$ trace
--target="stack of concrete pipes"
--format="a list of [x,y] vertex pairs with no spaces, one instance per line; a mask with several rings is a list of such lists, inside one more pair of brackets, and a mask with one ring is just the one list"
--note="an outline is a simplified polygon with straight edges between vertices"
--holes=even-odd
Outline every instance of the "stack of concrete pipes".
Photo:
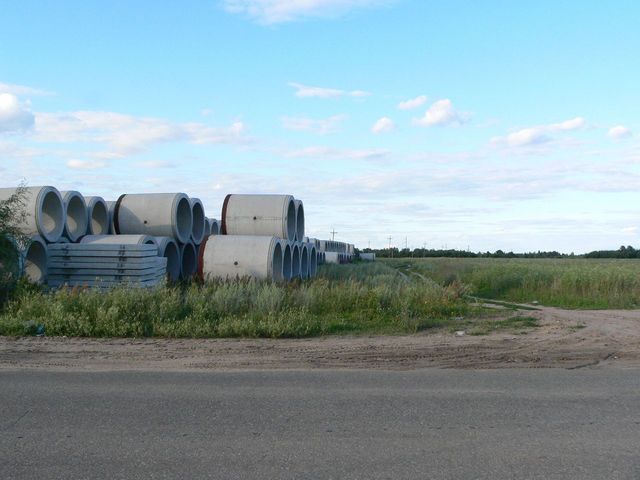
[[[198,249],[205,238],[219,231],[217,220],[205,218],[201,200],[187,197],[184,193],[162,194],[124,194],[116,201],[106,201],[101,197],[85,197],[77,191],[59,191],[53,186],[26,187],[23,202],[25,213],[19,226],[20,232],[31,240],[25,246],[19,246],[22,274],[35,283],[46,283],[49,263],[48,245],[60,243],[75,243],[105,245],[134,245],[151,244],[157,248],[158,256],[166,259],[166,275],[170,281],[191,278],[197,271]],[[17,192],[17,188],[2,188],[0,192],[0,201],[7,200]]]
[[348,243],[330,240],[319,240],[319,250],[324,256],[325,263],[341,264],[350,263],[352,262],[355,256],[355,246]]
[[221,235],[208,238],[203,244],[200,255],[199,276],[203,279],[229,279],[246,277],[276,281],[287,281],[298,278],[303,279],[311,278],[316,275],[318,260],[316,244],[304,240],[304,203],[290,195],[263,195],[229,194],[224,200],[221,217]]

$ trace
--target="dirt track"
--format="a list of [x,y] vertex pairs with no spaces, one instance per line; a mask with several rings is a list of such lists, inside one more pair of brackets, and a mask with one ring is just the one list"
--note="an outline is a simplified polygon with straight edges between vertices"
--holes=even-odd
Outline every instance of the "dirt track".
[[542,325],[526,334],[501,333],[482,336],[456,336],[447,332],[432,332],[403,336],[353,336],[306,339],[204,340],[178,339],[96,339],[29,337],[16,339],[0,336],[0,369],[33,368],[86,370],[225,370],[249,369],[358,368],[403,370],[428,367],[475,368],[542,367],[579,368],[611,363],[621,366],[640,366],[640,310],[579,311],[540,307],[539,311],[527,311],[525,315],[537,317]]

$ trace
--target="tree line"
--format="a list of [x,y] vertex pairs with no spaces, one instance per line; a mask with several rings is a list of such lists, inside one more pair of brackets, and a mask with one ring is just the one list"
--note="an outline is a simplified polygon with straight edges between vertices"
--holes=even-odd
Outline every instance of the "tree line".
[[603,250],[593,251],[585,254],[563,253],[556,251],[547,251],[525,252],[521,253],[510,251],[506,252],[500,249],[493,252],[488,251],[484,252],[474,252],[466,250],[450,249],[428,249],[422,248],[410,249],[406,248],[402,249],[395,248],[375,249],[366,248],[359,251],[366,253],[375,253],[378,258],[406,258],[410,257],[417,258],[447,257],[458,258],[598,258],[627,259],[640,258],[640,249],[636,249],[631,246],[622,246],[616,250]]

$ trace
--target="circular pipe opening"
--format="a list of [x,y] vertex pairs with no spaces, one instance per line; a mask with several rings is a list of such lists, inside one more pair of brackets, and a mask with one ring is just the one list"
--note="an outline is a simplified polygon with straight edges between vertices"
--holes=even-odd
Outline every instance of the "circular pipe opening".
[[317,272],[318,255],[315,246],[310,247],[309,269],[309,277],[312,278],[316,276]]
[[302,201],[296,201],[296,235],[298,241],[303,241],[305,230],[305,222],[304,209]]
[[74,193],[70,193],[66,205],[66,215],[65,234],[71,242],[75,242],[87,233],[88,221],[87,207],[83,198],[78,194]]
[[165,246],[165,248],[161,256],[167,259],[167,274],[169,281],[174,282],[179,280],[181,271],[181,263],[180,252],[178,248],[176,243],[172,241],[168,241]]
[[205,233],[205,214],[204,209],[201,202],[196,199],[192,199],[192,226],[191,237],[194,243],[197,244],[201,243]]
[[301,249],[301,278],[305,279],[309,278],[309,253],[308,248],[304,243]]
[[109,228],[109,215],[107,207],[103,200],[99,199],[92,202],[90,210],[90,233],[97,235],[103,235],[108,234]]
[[24,268],[24,274],[29,281],[40,284],[43,283],[46,277],[47,267],[47,251],[46,246],[42,241],[33,239],[30,243],[25,253]]
[[211,222],[211,235],[219,235],[220,233],[220,226],[218,220],[214,219],[212,219]]
[[294,240],[296,233],[296,210],[294,201],[290,197],[287,209],[287,216],[286,220],[287,226],[287,240]]
[[196,273],[197,267],[197,257],[195,248],[192,243],[188,243],[181,246],[181,276],[183,280],[189,279]]
[[300,249],[298,245],[294,245],[292,248],[292,278],[301,278],[301,268],[300,253]]
[[287,281],[291,280],[292,276],[292,254],[290,245],[286,244],[283,248],[283,280]]
[[189,241],[192,231],[193,215],[190,203],[186,196],[181,196],[177,204],[175,214],[175,229],[177,230],[175,233],[177,238],[180,242],[185,243]]
[[39,221],[38,230],[43,235],[44,239],[50,242],[54,242],[58,240],[63,233],[64,227],[65,212],[61,197],[57,191],[53,189],[47,189],[39,206]]
[[279,242],[276,241],[273,252],[272,265],[272,279],[276,281],[282,281],[284,277],[283,274],[283,255],[282,248]]

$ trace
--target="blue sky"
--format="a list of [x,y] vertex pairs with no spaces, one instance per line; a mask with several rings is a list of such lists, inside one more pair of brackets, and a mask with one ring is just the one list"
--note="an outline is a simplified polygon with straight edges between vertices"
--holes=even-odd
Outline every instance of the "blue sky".
[[377,247],[389,244],[416,246],[518,250],[553,249],[578,252],[639,243],[640,139],[640,34],[637,27],[640,4],[632,1],[512,2],[505,1],[353,0],[218,0],[175,2],[86,1],[43,2],[25,1],[4,4],[0,32],[0,186],[10,186],[24,178],[32,185],[49,184],[111,199],[124,192],[181,191],[202,198],[209,216],[218,217],[225,193],[290,193],[305,201],[308,234],[325,239],[334,227],[339,239]]

